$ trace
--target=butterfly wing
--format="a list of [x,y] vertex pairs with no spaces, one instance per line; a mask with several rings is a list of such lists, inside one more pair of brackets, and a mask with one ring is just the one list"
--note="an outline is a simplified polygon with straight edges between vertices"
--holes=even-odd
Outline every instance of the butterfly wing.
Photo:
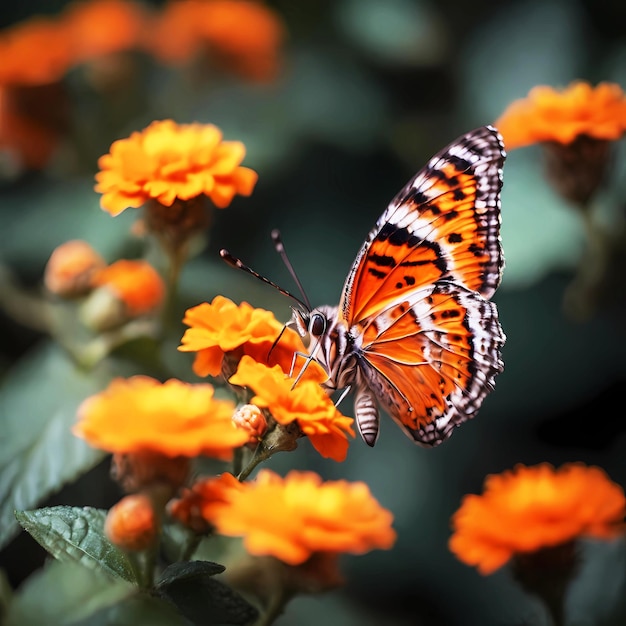
[[504,262],[500,242],[500,192],[502,185],[502,170],[505,154],[501,137],[493,127],[485,126],[464,135],[437,154],[396,196],[379,219],[359,252],[345,283],[338,311],[349,327],[377,314],[403,297],[439,280],[451,280],[490,299],[500,281]]
[[488,301],[500,282],[504,263],[500,239],[500,194],[505,154],[501,137],[493,127],[486,126],[466,134],[438,153],[394,198],[365,241],[346,280],[338,315],[361,341],[356,410],[357,422],[366,442],[373,446],[377,435],[377,413],[372,407],[374,397],[412,439],[424,445],[437,445],[449,435],[454,427],[473,416],[494,384],[495,375],[503,369],[500,352],[505,339],[500,326],[495,305]]
[[[495,376],[504,368],[499,354],[505,338],[498,321],[496,305],[476,293],[448,281],[439,281],[382,312],[365,327],[362,339],[361,375],[368,389],[372,391],[382,406],[407,434],[419,444],[436,446],[449,436],[454,428],[475,414],[487,394],[493,389]],[[357,405],[357,421],[364,438],[370,443],[366,435],[374,430],[370,437],[375,441],[377,424],[367,424],[372,412],[360,414]]]

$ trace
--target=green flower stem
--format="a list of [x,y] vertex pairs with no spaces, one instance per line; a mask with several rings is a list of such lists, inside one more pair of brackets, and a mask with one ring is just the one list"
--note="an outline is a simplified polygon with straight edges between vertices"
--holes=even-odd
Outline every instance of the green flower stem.
[[279,424],[271,431],[267,434],[256,450],[254,455],[246,467],[237,476],[238,480],[244,481],[259,464],[267,460],[275,453],[281,451],[291,451],[297,448],[297,440],[302,434],[296,422],[284,426]]

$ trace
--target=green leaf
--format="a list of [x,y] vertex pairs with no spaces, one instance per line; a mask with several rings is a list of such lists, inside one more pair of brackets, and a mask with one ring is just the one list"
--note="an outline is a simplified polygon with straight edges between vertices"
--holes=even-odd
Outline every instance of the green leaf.
[[184,616],[196,625],[207,626],[221,624],[245,625],[257,619],[258,611],[231,588],[212,577],[223,570],[222,566],[213,562],[193,561],[192,562],[176,564],[167,568],[160,582],[156,585],[155,590],[161,597],[173,603]]
[[209,561],[189,561],[183,562],[175,563],[167,567],[163,572],[156,586],[158,588],[170,585],[175,582],[179,582],[186,579],[198,578],[201,579],[207,576],[211,576],[225,572],[225,568],[223,565]]
[[88,619],[92,614],[106,607],[114,605],[136,593],[138,588],[118,578],[114,579],[103,572],[87,568],[75,563],[62,563],[51,561],[41,570],[32,575],[22,586],[11,604],[3,626],[41,626],[42,624],[67,625]]
[[138,577],[127,555],[111,543],[106,537],[103,530],[106,511],[87,507],[77,507],[59,506],[15,513],[17,520],[32,537],[58,560],[78,562],[93,569],[100,569],[113,576],[135,583]]
[[103,458],[104,452],[94,449],[71,433],[79,404],[87,397],[103,389],[114,375],[122,375],[122,362],[110,360],[90,372],[79,369],[66,353],[51,341],[34,350],[21,360],[7,375],[0,390],[0,431],[3,435],[0,450],[0,548],[11,540],[19,529],[13,514],[15,510],[32,509],[45,498],[93,467]]

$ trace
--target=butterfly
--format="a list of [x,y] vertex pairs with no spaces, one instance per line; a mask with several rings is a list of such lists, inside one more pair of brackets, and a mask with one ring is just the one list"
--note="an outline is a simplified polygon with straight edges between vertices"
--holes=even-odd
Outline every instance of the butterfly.
[[[493,390],[496,375],[503,370],[501,350],[505,340],[495,303],[490,301],[503,276],[504,258],[500,239],[502,171],[506,155],[500,133],[489,125],[464,134],[434,156],[396,195],[376,223],[358,253],[346,278],[339,305],[313,307],[259,275],[224,250],[220,254],[230,263],[248,271],[297,300],[290,323],[309,341],[307,361],[316,360],[325,370],[329,379],[323,384],[329,393],[339,390],[353,394],[356,424],[364,442],[373,447],[379,435],[380,406],[417,445],[438,446],[463,422],[474,417],[488,393]],[[282,248],[279,235],[275,235],[276,248]]]

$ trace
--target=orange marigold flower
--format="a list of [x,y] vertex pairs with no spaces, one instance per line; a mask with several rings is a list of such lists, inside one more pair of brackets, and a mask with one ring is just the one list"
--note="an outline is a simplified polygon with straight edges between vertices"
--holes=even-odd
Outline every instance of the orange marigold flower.
[[159,307],[163,301],[165,294],[165,284],[158,272],[148,263],[142,260],[125,260],[121,259],[98,271],[93,278],[93,286],[98,287],[105,287],[114,292],[115,296],[124,303],[128,315],[134,317],[150,313]]
[[171,120],[154,122],[141,132],[133,132],[129,138],[116,141],[111,145],[110,152],[99,159],[98,164],[101,171],[96,175],[96,191],[102,193],[101,207],[113,215],[117,215],[129,207],[138,208],[152,199],[165,206],[171,206],[177,200],[189,200],[202,195],[208,196],[216,207],[225,209],[237,194],[248,196],[252,193],[258,177],[255,171],[239,165],[246,154],[243,143],[236,141],[222,141],[222,133],[216,126],[209,124],[177,124]]
[[59,22],[49,19],[35,17],[4,30],[0,34],[0,84],[17,85],[40,85],[54,82],[62,78],[72,62],[72,49],[64,26]]
[[450,540],[450,549],[463,563],[476,566],[483,575],[491,574],[516,555],[530,553],[549,547],[553,547],[583,537],[610,539],[623,532],[626,503],[623,489],[609,479],[602,469],[581,464],[567,464],[556,470],[549,464],[545,463],[533,467],[517,466],[511,471],[486,477],[483,495],[467,495],[452,519],[454,532]]
[[290,370],[294,353],[305,349],[298,334],[290,329],[285,329],[278,343],[272,348],[275,341],[283,330],[283,326],[270,311],[254,308],[246,302],[237,305],[225,297],[218,295],[210,303],[204,303],[187,310],[183,322],[191,328],[185,330],[179,350],[189,352],[197,352],[193,367],[195,373],[199,376],[218,376],[223,370],[225,355],[232,353],[239,359],[243,353],[249,355],[256,360],[274,365],[279,364],[286,372]]
[[244,355],[239,364],[236,373],[228,380],[233,384],[252,389],[255,394],[250,401],[262,408],[267,408],[279,424],[286,425],[296,420],[301,430],[310,440],[315,449],[324,457],[339,461],[345,460],[348,448],[348,436],[354,437],[353,419],[342,415],[317,381],[303,377],[293,388],[294,378],[288,378],[279,366],[270,367],[255,361],[250,357]]
[[396,534],[392,527],[393,516],[375,500],[366,484],[362,482],[350,483],[344,480],[323,482],[320,476],[312,472],[290,471],[284,479],[268,469],[260,470],[254,481],[238,484],[227,474],[197,483],[192,491],[197,509],[208,522],[222,535],[242,537],[249,553],[257,556],[270,555],[292,565],[299,565],[319,552],[363,554],[373,549],[390,549],[395,542]]
[[150,498],[142,494],[135,494],[126,496],[110,509],[105,520],[104,531],[109,540],[121,549],[129,551],[140,551],[149,548],[156,539],[158,531],[158,521]]
[[259,2],[242,0],[212,0],[208,1],[180,0],[167,4],[153,31],[151,47],[155,55],[166,62],[175,63],[185,62],[196,56],[206,48],[220,61],[243,75],[253,79],[266,80],[275,77],[279,64],[279,51],[285,36],[285,28],[277,14]]
[[235,407],[231,401],[215,399],[213,386],[206,384],[190,384],[174,379],[162,383],[150,377],[138,375],[127,379],[119,378],[113,380],[107,389],[86,399],[78,409],[79,420],[73,429],[74,434],[85,439],[93,446],[115,453],[153,451],[172,457],[205,455],[225,460],[231,460],[233,449],[244,445],[248,440],[250,433],[233,425],[232,417]]
[[527,97],[511,103],[495,124],[502,135],[507,149],[512,149],[536,143],[552,141],[567,145],[573,142],[581,135],[601,140],[619,140],[626,130],[626,96],[619,85],[605,82],[594,88],[587,83],[577,80],[564,89],[558,90],[548,86],[537,86],[530,91]]
[[95,251],[89,243],[81,240],[70,240],[57,247],[50,256],[44,272],[44,282],[47,289],[52,293],[65,297],[77,296],[88,292],[92,287],[92,281],[95,273],[106,266],[104,259]]
[[148,21],[147,13],[140,4],[126,0],[90,0],[71,3],[63,14],[62,19],[72,46],[73,61],[77,63],[115,52],[136,48],[141,44]]

